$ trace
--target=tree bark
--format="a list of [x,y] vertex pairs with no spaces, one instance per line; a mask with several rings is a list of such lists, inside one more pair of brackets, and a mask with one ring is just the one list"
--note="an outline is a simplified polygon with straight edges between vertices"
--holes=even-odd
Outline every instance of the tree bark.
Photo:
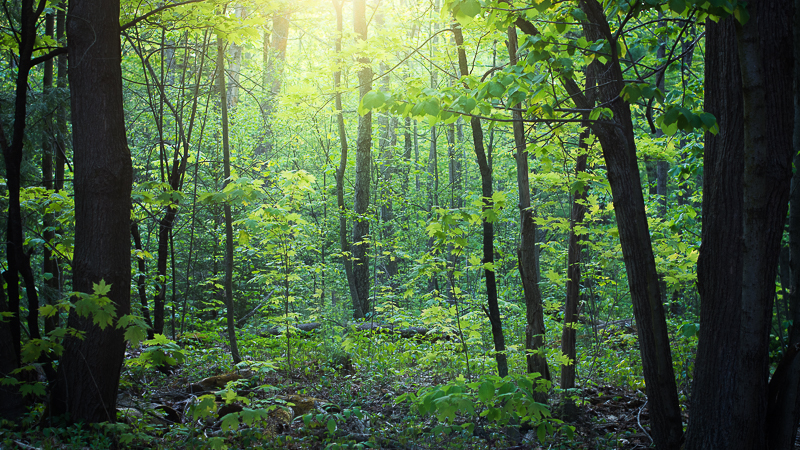
[[[359,117],[356,147],[356,166],[354,202],[354,220],[352,236],[351,252],[353,260],[353,278],[359,304],[354,305],[354,319],[363,318],[370,309],[369,300],[369,262],[368,257],[370,224],[368,214],[370,190],[372,130],[372,113],[368,112]],[[359,40],[367,41],[366,0],[355,0],[353,8],[354,18],[354,30]],[[368,57],[361,56],[357,59],[361,67],[358,73],[359,85],[359,99],[372,89],[372,78],[373,74]]]
[[792,138],[794,114],[791,96],[793,64],[792,53],[787,51],[792,45],[792,6],[790,0],[749,2],[750,20],[743,25],[737,24],[739,62],[741,70],[744,119],[743,225],[743,260],[739,354],[736,367],[736,379],[733,435],[734,449],[778,448],[773,441],[780,437],[767,434],[767,427],[772,425],[768,420],[769,337],[780,243],[787,213],[793,154]]
[[[787,381],[785,386],[777,386],[774,375],[769,387],[770,399],[774,398],[777,400],[772,410],[768,412],[768,423],[771,424],[767,432],[769,436],[777,436],[773,441],[777,449],[789,449],[795,443],[797,432],[797,425],[800,420],[800,358],[795,357],[787,370]],[[793,163],[795,170],[791,182],[788,232],[790,252],[790,280],[789,299],[790,309],[789,316],[793,322],[789,336],[788,347],[797,346],[800,341],[800,169],[800,152],[794,156]],[[793,144],[795,149],[800,149],[800,86],[797,79],[800,74],[800,0],[794,0],[793,52],[794,60],[794,117]]]
[[337,127],[339,136],[341,153],[339,165],[336,171],[336,187],[337,205],[339,213],[339,238],[344,268],[355,316],[364,317],[365,311],[359,312],[360,302],[354,278],[350,245],[347,235],[347,213],[344,198],[344,176],[346,171],[348,155],[348,147],[346,130],[344,122],[342,98],[340,89],[341,81],[341,72],[340,67],[342,63],[341,58],[343,23],[343,15],[342,11],[343,3],[333,0],[333,4],[336,11],[337,21],[337,32],[335,40],[335,47],[337,62],[337,68],[333,74],[335,107],[337,112]]
[[720,130],[718,134],[705,133],[701,248],[697,264],[698,288],[701,299],[700,327],[695,370],[693,378],[690,420],[686,435],[686,449],[731,448],[733,403],[734,379],[739,338],[742,261],[742,231],[743,123],[741,89],[741,76],[736,48],[734,17],[729,17],[717,22],[706,20],[705,111],[715,115]]
[[[117,318],[130,312],[131,265],[130,260],[130,225],[132,170],[131,157],[126,140],[122,90],[119,9],[119,0],[71,0],[66,28],[71,62],[69,75],[73,123],[75,210],[75,242],[73,263],[74,289],[79,292],[91,293],[94,284],[103,281],[111,287],[108,297],[115,303]],[[84,332],[84,338],[67,337],[52,394],[51,409],[54,416],[67,415],[69,421],[88,423],[115,420],[118,381],[124,354],[124,330],[111,326],[101,329],[93,323],[91,318],[81,318],[74,311],[70,314],[69,326]]]
[[[231,353],[234,363],[238,364],[241,360],[239,353],[235,331],[233,295],[233,268],[234,250],[231,207],[228,201],[223,205],[224,211],[226,246],[225,259],[225,278],[224,282],[228,340],[231,348]],[[226,93],[226,80],[224,67],[225,43],[222,38],[218,37],[218,46],[217,65],[218,73],[217,78],[219,86],[223,144],[223,155],[224,177],[223,187],[230,183],[231,170],[230,161],[229,126]]]
[[[545,342],[545,332],[543,305],[539,282],[540,275],[539,262],[536,256],[536,227],[531,199],[527,146],[521,112],[517,109],[512,112],[513,122],[513,132],[516,150],[515,157],[516,161],[520,222],[520,243],[517,249],[518,268],[522,282],[526,308],[525,346],[527,369],[527,373],[539,373],[546,381],[551,379],[549,368],[543,349]],[[516,27],[513,25],[508,27],[508,42],[509,62],[512,66],[517,64],[517,38]],[[537,393],[537,403],[547,403],[546,393]],[[513,105],[519,109],[523,105]]]
[[[484,217],[482,221],[483,231],[483,258],[482,262],[486,265],[484,271],[487,294],[488,311],[484,309],[490,321],[495,351],[495,357],[499,376],[504,377],[508,375],[507,357],[505,351],[505,342],[498,302],[496,280],[494,268],[494,232],[493,223]],[[493,206],[493,200],[492,171],[490,163],[491,157],[487,154],[484,144],[484,138],[480,118],[473,117],[470,121],[472,132],[474,149],[481,176],[481,187],[483,206],[483,211],[491,210]],[[457,47],[459,67],[462,76],[469,75],[461,28],[454,22],[453,27],[454,40]]]
[[588,17],[588,22],[583,26],[586,37],[592,40],[605,39],[611,43],[612,52],[608,63],[598,71],[598,102],[610,108],[613,113],[613,122],[597,121],[591,129],[601,143],[613,197],[616,220],[638,329],[643,368],[649,402],[654,443],[661,449],[677,449],[683,433],[664,310],[661,298],[659,281],[652,249],[636,154],[636,147],[629,104],[619,97],[624,83],[617,47],[602,7],[596,0],[582,0],[581,5]]

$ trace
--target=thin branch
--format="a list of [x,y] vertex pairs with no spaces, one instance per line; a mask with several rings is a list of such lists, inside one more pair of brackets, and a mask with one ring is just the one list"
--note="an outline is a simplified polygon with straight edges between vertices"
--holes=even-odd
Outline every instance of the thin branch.
[[197,3],[205,1],[206,0],[187,0],[182,2],[171,4],[164,5],[153,10],[143,15],[136,18],[120,27],[120,32],[124,31],[133,26],[155,14],[174,7],[181,6],[188,4]]

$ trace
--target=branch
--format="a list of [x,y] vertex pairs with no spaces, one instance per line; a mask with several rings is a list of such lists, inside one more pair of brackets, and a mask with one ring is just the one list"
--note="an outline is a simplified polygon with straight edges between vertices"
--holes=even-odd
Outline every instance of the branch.
[[164,5],[153,10],[147,13],[142,16],[138,17],[127,23],[121,26],[120,32],[124,31],[133,26],[155,14],[171,8],[188,4],[197,3],[205,1],[206,0],[188,0],[181,2],[172,4]]
[[68,51],[67,47],[58,47],[44,55],[34,58],[30,59],[30,66],[33,67],[39,64],[47,61],[57,56],[62,54],[66,54]]

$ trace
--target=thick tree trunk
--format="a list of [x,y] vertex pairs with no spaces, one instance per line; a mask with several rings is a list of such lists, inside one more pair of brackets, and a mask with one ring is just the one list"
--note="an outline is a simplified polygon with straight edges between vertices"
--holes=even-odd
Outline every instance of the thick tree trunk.
[[[769,436],[777,436],[769,441],[779,449],[789,449],[796,442],[797,426],[800,421],[800,358],[795,357],[787,369],[785,386],[777,386],[775,377],[769,382],[770,399],[777,399],[772,410],[768,412],[768,423],[770,427],[767,432]],[[794,155],[793,164],[795,171],[792,178],[790,193],[789,223],[788,227],[790,254],[790,277],[789,300],[790,308],[789,317],[793,322],[789,336],[788,347],[797,346],[800,341],[800,169],[800,152]],[[795,149],[800,149],[800,85],[797,80],[800,75],[800,0],[794,0],[794,67],[794,117],[793,144]]]
[[705,133],[704,172],[701,249],[697,264],[698,288],[701,298],[701,315],[696,364],[693,380],[690,420],[686,436],[686,449],[731,448],[732,427],[734,379],[739,338],[742,260],[742,223],[743,123],[741,89],[741,77],[736,49],[735,18],[729,17],[718,22],[706,20],[705,111],[715,115],[720,129],[718,134]]
[[[356,166],[354,202],[354,220],[352,236],[351,252],[353,260],[353,277],[357,295],[358,305],[354,304],[354,319],[363,318],[370,308],[369,301],[369,291],[370,287],[368,251],[370,247],[368,237],[370,230],[370,224],[368,214],[370,194],[372,128],[372,113],[368,112],[359,118],[356,146]],[[353,9],[354,17],[354,30],[359,40],[367,41],[366,0],[355,0]],[[357,59],[361,67],[358,73],[359,85],[359,99],[372,89],[372,79],[373,73],[370,64],[369,58],[362,56]]]
[[792,6],[790,0],[749,2],[750,21],[737,27],[739,61],[741,69],[744,112],[743,232],[742,311],[734,404],[733,449],[779,448],[773,442],[781,437],[767,434],[767,427],[772,425],[768,419],[769,336],[778,260],[787,210],[792,167],[792,135],[794,116],[791,95],[793,66],[792,53],[786,50],[792,48]]
[[[520,243],[517,249],[518,267],[522,282],[526,308],[525,348],[528,373],[539,373],[544,379],[551,380],[549,368],[543,349],[545,342],[545,330],[542,298],[539,286],[539,264],[536,254],[536,229],[531,202],[531,191],[529,179],[529,169],[527,147],[522,114],[518,109],[511,113],[513,118],[513,132],[516,150],[515,157],[516,161],[520,222]],[[508,50],[511,65],[517,65],[517,36],[516,29],[513,25],[508,28]],[[537,402],[547,403],[547,393],[537,393]],[[514,105],[518,108],[522,105]]]
[[[117,318],[130,312],[131,267],[130,262],[130,223],[132,171],[131,158],[126,140],[122,90],[119,9],[119,0],[71,0],[69,4],[67,31],[71,61],[69,74],[73,123],[75,208],[75,246],[73,262],[74,288],[77,292],[92,293],[94,284],[103,281],[112,288],[107,295],[115,304]],[[89,423],[115,420],[118,381],[124,354],[124,330],[111,326],[101,329],[93,323],[91,318],[80,318],[74,312],[70,314],[69,326],[85,332],[83,340],[67,336],[52,395],[51,408],[54,415],[67,415],[71,422]]]
[[[232,215],[230,203],[226,202],[223,206],[224,211],[226,246],[225,259],[225,278],[224,282],[228,340],[231,348],[231,353],[234,363],[238,364],[241,360],[238,349],[235,331],[233,293],[233,252],[234,248],[232,224]],[[223,38],[218,37],[218,44],[217,67],[218,73],[217,78],[219,85],[223,145],[224,187],[229,183],[231,174],[228,113],[226,94],[226,80],[224,67],[225,45]]]

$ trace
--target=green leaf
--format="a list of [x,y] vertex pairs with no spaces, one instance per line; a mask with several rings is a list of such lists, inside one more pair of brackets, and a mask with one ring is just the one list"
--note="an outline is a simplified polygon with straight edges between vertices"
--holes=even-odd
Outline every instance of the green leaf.
[[112,284],[106,284],[104,280],[101,280],[99,284],[97,284],[93,283],[93,290],[95,295],[102,296],[106,295],[110,292]]
[[335,432],[336,428],[336,424],[333,418],[329,418],[327,422],[327,428],[329,433],[332,434]]
[[500,83],[496,81],[490,81],[487,87],[487,91],[490,96],[495,97],[502,97],[505,92],[505,87]]
[[460,4],[460,12],[469,17],[474,17],[479,14],[481,10],[481,6],[479,0],[466,0]]
[[683,12],[686,8],[685,0],[669,0],[669,6],[671,10],[679,14],[683,13]]
[[494,397],[495,393],[495,389],[493,383],[489,381],[485,381],[485,382],[481,384],[478,393],[478,399],[482,402],[487,403]]
[[222,418],[221,429],[224,431],[233,431],[238,429],[239,423],[239,413],[229,413]]
[[26,383],[20,386],[20,392],[25,396],[27,395],[44,396],[46,392],[45,388],[44,383],[40,382],[35,382],[33,383]]

